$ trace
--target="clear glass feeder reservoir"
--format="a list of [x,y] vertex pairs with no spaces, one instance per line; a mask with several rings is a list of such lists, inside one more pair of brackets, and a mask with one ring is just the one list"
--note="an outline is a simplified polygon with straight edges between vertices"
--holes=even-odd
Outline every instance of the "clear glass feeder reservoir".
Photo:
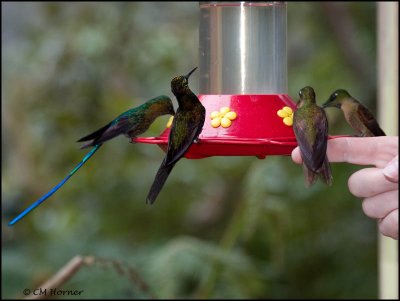
[[[286,39],[287,9],[285,2],[200,2],[199,53],[200,92],[198,96],[206,110],[206,119],[198,143],[193,143],[184,157],[192,159],[213,156],[256,156],[263,159],[268,155],[289,155],[297,144],[291,124],[295,104],[287,94],[287,62]],[[159,137],[137,138],[133,142],[152,143],[157,144],[166,151],[170,128],[166,129]]]

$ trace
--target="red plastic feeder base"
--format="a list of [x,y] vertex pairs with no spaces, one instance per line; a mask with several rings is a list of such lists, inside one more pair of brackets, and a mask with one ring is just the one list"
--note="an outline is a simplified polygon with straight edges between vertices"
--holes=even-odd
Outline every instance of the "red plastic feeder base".
[[[193,143],[184,156],[189,159],[199,159],[214,156],[255,156],[262,159],[269,155],[290,155],[292,151],[297,145],[296,139],[291,125],[286,125],[283,121],[284,117],[278,116],[277,112],[285,107],[289,107],[294,111],[296,104],[285,94],[275,94],[273,95],[198,95],[199,99],[206,109],[206,118],[198,143]],[[140,143],[157,144],[166,152],[170,128],[166,128],[159,137],[140,137],[132,139],[132,142]],[[210,117],[217,115],[218,120],[214,120]],[[228,109],[235,113],[225,114]],[[218,126],[220,120],[222,124]]]

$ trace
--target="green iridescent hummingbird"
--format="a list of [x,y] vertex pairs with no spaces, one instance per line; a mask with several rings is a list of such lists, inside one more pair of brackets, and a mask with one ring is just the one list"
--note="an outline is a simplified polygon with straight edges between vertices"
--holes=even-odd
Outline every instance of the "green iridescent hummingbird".
[[112,121],[94,132],[78,140],[78,142],[91,141],[80,148],[85,148],[99,144],[101,144],[121,134],[123,134],[129,138],[134,138],[145,132],[158,116],[169,114],[174,115],[175,114],[171,99],[167,96],[162,95],[152,99],[137,107],[129,110],[121,114]]
[[120,115],[111,122],[90,134],[78,140],[78,142],[89,141],[88,143],[82,146],[82,148],[93,147],[92,149],[82,160],[63,180],[47,193],[31,205],[11,221],[9,225],[13,225],[46,200],[68,181],[77,170],[101,147],[103,143],[121,134],[125,135],[128,137],[133,138],[145,132],[158,116],[169,114],[174,115],[175,113],[171,99],[167,96],[162,95],[152,99],[139,106],[129,110]]
[[379,125],[372,113],[366,107],[353,97],[344,89],[338,89],[332,93],[327,101],[323,104],[322,108],[335,107],[341,109],[347,122],[356,132],[357,136],[364,137],[382,136],[386,136],[386,135]]
[[169,136],[168,142],[167,153],[156,175],[153,183],[146,199],[147,203],[153,204],[166,181],[171,171],[177,162],[182,158],[193,142],[198,140],[198,137],[202,130],[204,123],[206,110],[197,97],[190,89],[188,85],[188,77],[198,68],[196,67],[186,75],[176,77],[171,80],[171,89],[174,95],[176,96],[179,106],[174,117]]
[[332,185],[332,178],[330,165],[326,155],[328,132],[328,121],[324,110],[316,104],[316,100],[315,93],[312,87],[307,86],[301,89],[299,93],[300,98],[293,116],[293,128],[301,153],[306,184],[308,187],[314,184],[318,176],[328,185]]

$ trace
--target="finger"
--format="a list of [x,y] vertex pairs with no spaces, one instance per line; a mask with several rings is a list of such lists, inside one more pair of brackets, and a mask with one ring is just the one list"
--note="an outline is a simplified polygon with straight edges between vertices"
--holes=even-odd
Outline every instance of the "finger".
[[379,231],[384,235],[390,237],[394,239],[398,239],[398,209],[391,211],[388,215],[379,221]]
[[295,163],[300,164],[302,163],[302,159],[299,147],[297,147],[292,151],[291,155],[292,159]]
[[[378,167],[384,167],[398,152],[398,137],[383,136],[381,137],[339,137],[328,140],[327,154],[330,162],[346,162],[354,164],[367,165],[374,165]],[[296,163],[301,164],[302,160],[299,147],[296,147],[292,152],[291,156],[293,161]]]
[[363,210],[366,215],[372,218],[382,218],[392,211],[398,208],[398,189],[389,191],[370,197],[364,199],[362,203]]
[[383,173],[388,180],[395,183],[398,183],[398,156],[397,156],[391,160],[383,170]]
[[367,165],[374,165],[377,167],[383,168],[392,158],[398,154],[398,137],[382,136],[380,137],[341,137],[332,139],[328,141],[327,155],[330,162],[346,162],[354,164]]
[[348,181],[348,185],[350,192],[354,195],[358,197],[370,197],[384,192],[393,190],[398,189],[398,184],[388,181],[383,174],[381,169],[375,168],[365,168],[358,171],[351,175]]

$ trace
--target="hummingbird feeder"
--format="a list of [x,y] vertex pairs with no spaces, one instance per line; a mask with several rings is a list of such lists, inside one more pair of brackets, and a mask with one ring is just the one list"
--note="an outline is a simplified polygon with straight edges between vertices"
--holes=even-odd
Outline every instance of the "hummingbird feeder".
[[[287,94],[287,63],[286,40],[287,6],[285,2],[200,2],[199,54],[200,91],[198,98],[206,109],[206,119],[197,143],[193,143],[184,156],[190,159],[198,159],[213,156],[255,156],[263,159],[268,155],[290,155],[297,144],[292,125],[295,104]],[[170,128],[167,127],[158,137],[134,137],[133,142],[157,144],[166,152]]]

